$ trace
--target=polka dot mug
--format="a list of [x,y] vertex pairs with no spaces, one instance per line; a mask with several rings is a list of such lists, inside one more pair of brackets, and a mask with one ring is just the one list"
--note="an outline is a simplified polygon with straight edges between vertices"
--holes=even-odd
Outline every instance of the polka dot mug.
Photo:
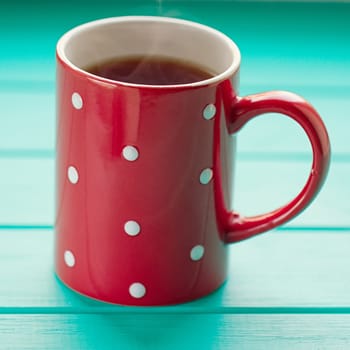
[[[315,109],[300,97],[289,92],[274,91],[243,97],[237,96],[240,51],[232,40],[218,31],[203,25],[174,18],[133,16],[98,20],[73,28],[59,40],[57,47],[57,201],[55,261],[57,275],[67,286],[84,295],[106,302],[128,305],[166,305],[186,302],[206,295],[217,289],[227,278],[227,244],[246,239],[285,223],[303,210],[313,199],[323,184],[329,165],[330,149],[328,136],[324,125]],[[231,165],[234,159],[236,133],[250,120],[256,116],[268,112],[280,113],[294,119],[303,128],[311,143],[313,152],[312,170],[303,189],[291,202],[274,211],[253,217],[242,216],[228,208],[233,191]],[[161,55],[189,61],[216,73],[212,77],[198,82],[175,85],[144,85],[111,80],[87,72],[84,68],[102,60],[135,55]]]

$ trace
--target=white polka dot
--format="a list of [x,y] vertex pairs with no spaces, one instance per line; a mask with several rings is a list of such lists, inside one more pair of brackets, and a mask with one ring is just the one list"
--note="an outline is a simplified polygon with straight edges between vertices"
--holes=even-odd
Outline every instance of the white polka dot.
[[69,267],[73,267],[75,264],[75,258],[72,252],[68,250],[67,249],[64,253],[64,260],[67,266]]
[[83,102],[82,98],[79,93],[75,92],[72,95],[71,99],[72,103],[72,104],[74,108],[79,110],[80,109],[83,107]]
[[213,176],[213,172],[212,169],[208,168],[207,168],[203,170],[200,175],[200,183],[203,184],[208,184],[211,180]]
[[146,293],[146,289],[144,285],[141,283],[137,282],[132,284],[131,284],[129,288],[129,292],[132,297],[137,298],[142,298]]
[[68,169],[67,173],[69,181],[73,184],[75,184],[77,183],[79,179],[79,175],[77,169],[73,166],[69,166]]
[[129,161],[134,161],[139,157],[139,153],[136,147],[132,146],[125,146],[123,149],[122,153],[124,158]]
[[209,120],[213,118],[215,116],[216,112],[216,108],[214,104],[209,104],[204,108],[203,113],[203,118],[207,120]]
[[124,226],[124,229],[127,234],[131,236],[135,236],[139,234],[141,229],[139,224],[135,221],[129,220],[131,221],[127,221]]
[[190,256],[193,261],[197,261],[201,259],[203,257],[204,253],[204,247],[201,245],[196,245],[191,249]]

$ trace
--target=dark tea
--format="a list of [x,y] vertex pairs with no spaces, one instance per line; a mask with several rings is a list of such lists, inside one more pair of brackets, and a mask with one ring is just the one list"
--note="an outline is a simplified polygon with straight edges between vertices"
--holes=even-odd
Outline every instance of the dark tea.
[[117,58],[102,62],[86,68],[85,70],[93,74],[116,81],[138,84],[151,85],[172,85],[193,83],[211,78],[213,75],[204,69],[192,63],[175,59],[167,58],[159,56],[133,56],[131,57]]

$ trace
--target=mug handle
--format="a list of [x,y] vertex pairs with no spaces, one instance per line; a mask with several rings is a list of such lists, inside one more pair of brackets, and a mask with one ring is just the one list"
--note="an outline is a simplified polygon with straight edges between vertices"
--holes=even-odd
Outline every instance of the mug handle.
[[[311,143],[313,155],[313,159],[311,171],[307,181],[303,188],[295,198],[285,205],[273,211],[258,216],[246,217],[242,216],[235,212],[224,209],[222,190],[220,181],[215,185],[216,199],[220,196],[218,203],[224,235],[223,239],[227,243],[237,242],[251,237],[279,226],[288,221],[305,209],[315,197],[323,184],[328,171],[330,158],[330,146],[328,134],[324,124],[316,110],[305,100],[301,97],[293,93],[284,91],[271,91],[244,97],[234,97],[227,119],[228,130],[230,134],[236,133],[249,121],[256,116],[267,113],[279,113],[289,117],[296,121],[305,131]],[[216,165],[219,166],[219,154],[216,157]]]

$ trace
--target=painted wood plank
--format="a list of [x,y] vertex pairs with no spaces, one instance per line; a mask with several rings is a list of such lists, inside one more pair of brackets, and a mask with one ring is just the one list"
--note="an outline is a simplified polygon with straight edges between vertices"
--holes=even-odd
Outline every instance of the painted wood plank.
[[55,100],[53,91],[45,92],[31,92],[29,88],[26,92],[19,93],[9,92],[4,92],[0,91],[0,151],[11,150],[23,150],[25,152],[29,150],[53,150],[55,146]]
[[0,224],[14,224],[18,223],[33,224],[52,224],[54,220],[54,161],[51,159],[16,159],[11,158],[7,159],[0,159],[0,167],[1,171],[0,178]]
[[[275,114],[268,114],[259,117],[252,121],[243,128],[238,135],[238,152],[245,154],[256,155],[256,158],[267,153],[274,153],[278,154],[282,153],[298,154],[304,157],[310,157],[311,153],[311,148],[309,142],[302,128],[289,118]],[[350,144],[348,141],[348,130],[350,130],[350,120],[349,116],[350,106],[350,87],[348,96],[343,96],[339,93],[325,96],[322,92],[313,92],[308,89],[291,88],[290,90],[297,92],[313,104],[323,119],[328,130],[332,148],[332,153],[337,157],[348,154],[350,150]],[[246,93],[261,91],[257,88],[251,90]],[[263,90],[270,90],[268,87]]]
[[[311,164],[305,162],[283,161],[282,155],[280,161],[270,162],[263,159],[259,162],[255,161],[237,161],[234,200],[234,209],[245,215],[254,215],[261,214],[269,210],[273,210],[295,197],[305,183],[310,170]],[[312,204],[303,212],[297,217],[285,226],[291,227],[295,226],[336,227],[349,226],[350,220],[349,214],[350,212],[350,187],[346,185],[350,174],[350,164],[346,162],[344,163],[333,163],[330,168],[329,174],[324,186]]]
[[215,313],[281,313],[350,312],[350,280],[348,276],[350,265],[350,232],[339,233],[330,231],[317,234],[300,231],[293,233],[268,234],[230,246],[229,276],[225,285],[216,292],[205,298],[177,306],[154,308],[137,308],[117,306],[95,302],[74,293],[60,283],[54,275],[53,264],[53,247],[54,241],[52,231],[42,230],[0,230],[0,254],[1,258],[0,279],[0,314],[81,313],[119,313],[124,315],[130,313]]
[[[55,100],[53,87],[47,91],[35,91],[31,93],[30,89],[20,92],[16,91],[0,92],[0,153],[8,150],[23,151],[23,155],[27,155],[39,150],[44,150],[52,154],[55,146]],[[238,135],[238,149],[240,153],[256,154],[256,159],[267,153],[288,153],[297,154],[305,157],[310,156],[311,152],[308,140],[300,127],[290,119],[274,114],[270,114],[257,118],[248,124]],[[334,93],[329,92],[326,96],[324,91],[314,91],[309,88],[301,88],[296,90],[312,102],[322,116],[328,129],[332,143],[332,151],[336,154],[350,153],[350,145],[347,134],[350,129],[350,120],[349,116],[350,106],[350,98],[338,90]],[[256,92],[260,89],[255,86],[244,90],[243,94]]]
[[[0,225],[52,225],[54,221],[54,160],[45,158],[0,158],[0,209]],[[272,210],[292,199],[302,187],[308,174],[310,165],[306,162],[294,161],[261,161],[239,160],[236,167],[236,191],[234,195],[234,208],[244,215],[253,215]],[[299,216],[286,225],[290,227],[308,227],[312,226],[339,227],[350,227],[350,186],[345,186],[350,176],[350,163],[334,163],[330,170],[329,176],[322,191],[309,208]]]
[[326,349],[341,350],[347,349],[350,342],[350,315],[207,315],[179,314],[158,315],[114,315],[97,314],[93,315],[0,315],[0,341],[3,349],[20,350],[27,349],[43,350],[80,349],[89,350],[102,349],[106,350],[113,349],[137,350],[142,349],[176,349],[185,348],[208,350],[227,350],[236,349],[244,350],[279,349],[292,350]]

